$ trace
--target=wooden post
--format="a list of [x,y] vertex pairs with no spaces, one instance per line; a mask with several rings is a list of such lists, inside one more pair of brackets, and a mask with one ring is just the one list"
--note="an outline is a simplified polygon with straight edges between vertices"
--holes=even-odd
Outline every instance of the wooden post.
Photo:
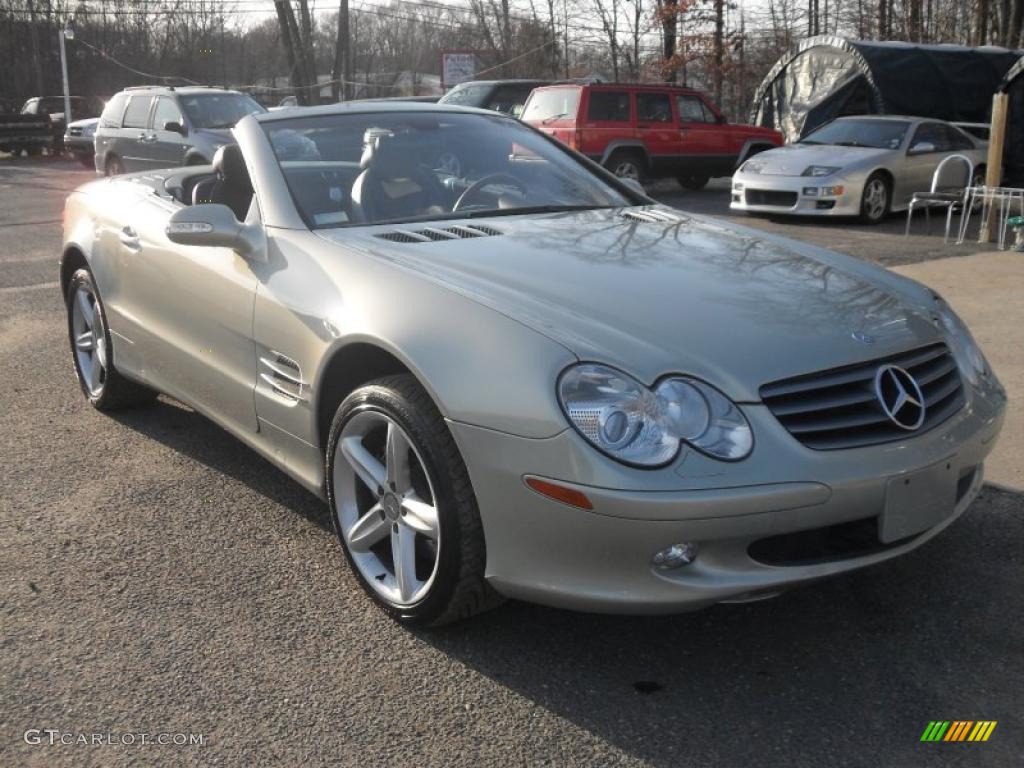
[[[998,92],[993,97],[992,115],[988,148],[985,187],[999,187],[1001,182],[1007,117],[1008,99],[1008,93]],[[997,205],[990,205],[988,215],[982,223],[979,239],[979,243],[987,243],[992,241],[994,235],[998,233],[1000,224],[998,220]]]

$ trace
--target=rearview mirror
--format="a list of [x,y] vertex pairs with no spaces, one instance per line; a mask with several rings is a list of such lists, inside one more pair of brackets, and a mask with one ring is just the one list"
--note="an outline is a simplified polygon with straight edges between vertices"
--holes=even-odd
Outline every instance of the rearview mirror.
[[932,142],[923,141],[915,144],[909,149],[909,154],[922,154],[936,151],[936,147]]
[[168,121],[163,124],[162,129],[165,131],[173,132],[185,135],[186,131],[184,127],[181,123],[174,121]]
[[168,239],[175,243],[182,245],[231,248],[241,256],[261,261],[266,258],[259,258],[259,254],[263,253],[259,228],[239,222],[230,208],[224,205],[211,203],[190,206],[178,210],[170,217],[166,230]]

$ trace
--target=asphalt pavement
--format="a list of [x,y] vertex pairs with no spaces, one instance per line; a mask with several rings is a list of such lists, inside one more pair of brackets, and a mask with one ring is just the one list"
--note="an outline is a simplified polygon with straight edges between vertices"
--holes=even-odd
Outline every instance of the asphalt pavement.
[[[374,609],[345,565],[322,503],[211,423],[172,400],[108,417],[88,407],[74,379],[57,276],[62,200],[68,189],[92,177],[71,161],[0,161],[0,364],[5,385],[0,414],[0,766],[232,765],[601,766],[1011,766],[1024,760],[1024,570],[1024,499],[1019,495],[988,487],[965,515],[937,539],[895,562],[785,594],[771,601],[657,619],[584,615],[512,603],[467,623],[433,632],[403,630]],[[766,222],[836,245],[862,238],[856,255],[881,261],[913,261],[885,231],[800,226]],[[993,720],[999,722],[986,743],[921,743],[920,736],[933,720]],[[722,189],[666,196],[670,202],[714,210]],[[140,744],[142,734],[200,734],[202,746]],[[79,735],[107,740],[100,744],[77,744]]]

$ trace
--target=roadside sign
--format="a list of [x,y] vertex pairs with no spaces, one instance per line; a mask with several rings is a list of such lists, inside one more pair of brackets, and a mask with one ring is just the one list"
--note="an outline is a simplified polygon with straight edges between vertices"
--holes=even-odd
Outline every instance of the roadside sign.
[[475,51],[467,50],[442,50],[441,55],[441,86],[445,89],[473,79],[477,68],[477,55]]

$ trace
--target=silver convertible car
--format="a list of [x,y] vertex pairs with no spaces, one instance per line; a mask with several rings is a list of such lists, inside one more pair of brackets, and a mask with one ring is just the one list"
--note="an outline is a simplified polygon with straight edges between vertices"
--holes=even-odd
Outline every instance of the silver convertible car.
[[508,597],[575,609],[620,612],[667,612],[771,596],[789,587],[890,559],[922,545],[963,514],[982,484],[983,464],[1001,428],[1006,395],[964,325],[938,295],[912,281],[849,257],[662,207],[562,145],[505,115],[441,105],[367,103],[277,112],[243,118],[213,164],[93,181],[67,198],[60,282],[66,300],[71,353],[84,396],[100,411],[148,402],[161,392],[193,406],[327,502],[347,560],[367,593],[401,622],[436,625],[466,617]]
[[794,144],[762,152],[744,163],[732,177],[731,209],[754,213],[791,214],[810,216],[853,216],[871,224],[879,223],[891,212],[905,210],[914,193],[929,191],[936,168],[943,159],[954,154],[964,155],[973,165],[973,184],[984,184],[987,144],[950,123],[906,117],[866,116],[839,118],[819,128]]

